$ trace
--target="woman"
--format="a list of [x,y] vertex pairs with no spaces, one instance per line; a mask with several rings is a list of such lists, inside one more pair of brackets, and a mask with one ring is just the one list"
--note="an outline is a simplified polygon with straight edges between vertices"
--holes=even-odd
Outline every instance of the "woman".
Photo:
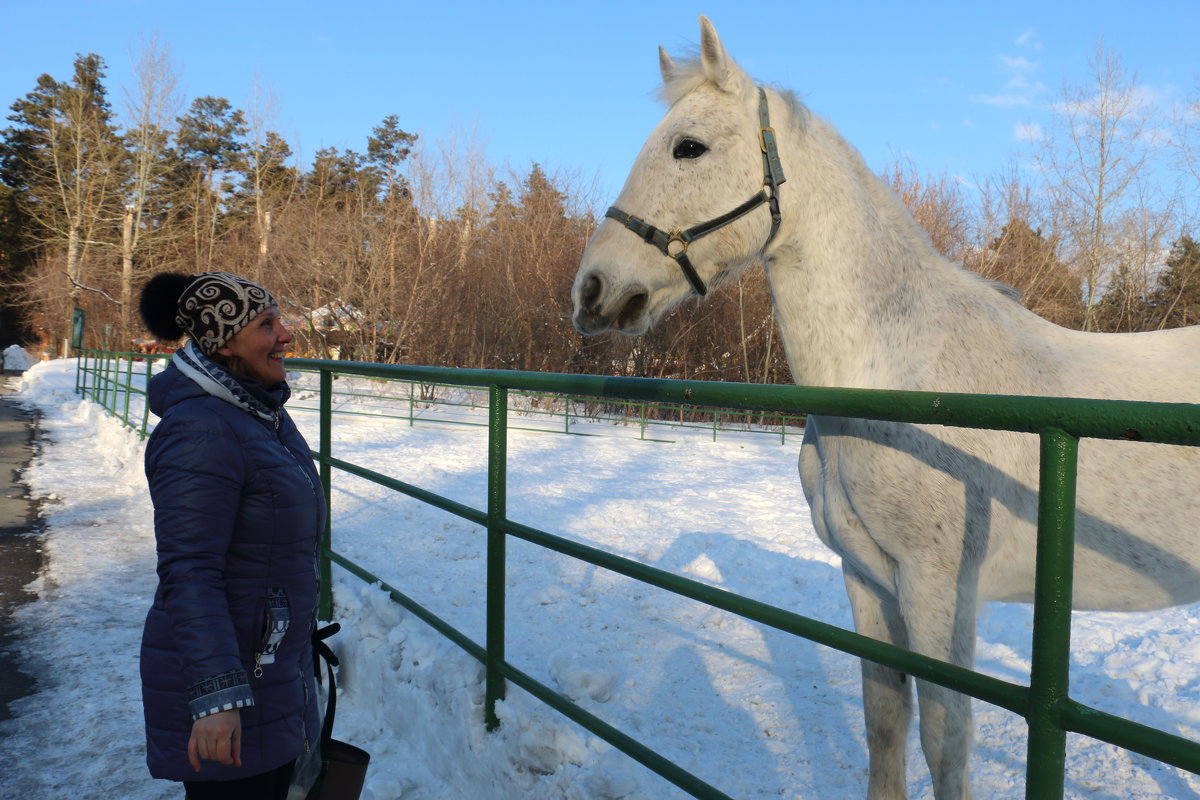
[[146,446],[145,466],[154,507],[159,583],[143,634],[141,666],[149,768],[155,777],[184,782],[187,798],[285,798],[296,759],[316,743],[319,733],[311,644],[318,595],[317,550],[326,512],[323,495],[307,444],[283,408],[289,394],[282,358],[292,337],[283,324],[276,300],[261,286],[232,274],[211,272],[192,275],[160,274],[149,281],[141,294],[140,309],[147,328],[162,340],[190,339],[149,386],[150,409],[161,418]]

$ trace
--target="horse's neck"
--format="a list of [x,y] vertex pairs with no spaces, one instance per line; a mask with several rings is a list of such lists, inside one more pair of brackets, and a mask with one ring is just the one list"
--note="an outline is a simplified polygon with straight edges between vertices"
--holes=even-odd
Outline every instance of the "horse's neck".
[[1005,299],[988,286],[969,277],[938,255],[893,194],[868,172],[857,153],[823,123],[811,119],[808,145],[822,152],[802,151],[787,161],[788,191],[782,198],[784,224],[776,245],[768,255],[767,272],[789,361],[795,379],[802,384],[875,388],[911,388],[932,383],[947,391],[970,389],[954,365],[943,358],[948,341],[959,347],[989,346],[979,339],[1005,335],[1003,326],[983,328],[981,317],[1006,316]]

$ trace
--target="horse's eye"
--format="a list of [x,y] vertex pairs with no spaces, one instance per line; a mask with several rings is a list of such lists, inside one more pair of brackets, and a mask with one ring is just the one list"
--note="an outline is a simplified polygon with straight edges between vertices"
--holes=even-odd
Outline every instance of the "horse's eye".
[[679,159],[694,159],[703,155],[708,149],[706,145],[694,139],[682,139],[675,147],[673,153],[674,158]]

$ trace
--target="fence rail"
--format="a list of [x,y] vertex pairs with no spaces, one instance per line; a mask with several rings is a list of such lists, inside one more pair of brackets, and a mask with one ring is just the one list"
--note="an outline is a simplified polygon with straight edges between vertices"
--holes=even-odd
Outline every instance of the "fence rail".
[[[505,660],[505,545],[510,536],[819,643],[959,691],[1024,716],[1029,724],[1026,796],[1036,799],[1063,797],[1067,731],[1083,734],[1195,773],[1200,773],[1200,744],[1089,707],[1070,699],[1068,679],[1076,475],[1079,439],[1092,438],[1200,446],[1200,405],[798,387],[387,365],[291,359],[288,366],[319,374],[320,438],[316,456],[328,501],[332,469],[339,469],[413,497],[487,528],[487,613],[485,643],[479,644],[333,548],[331,522],[322,547],[322,617],[331,617],[330,572],[335,563],[367,582],[380,583],[390,596],[486,666],[485,713],[489,728],[498,725],[494,704],[504,696],[506,682],[522,688],[697,798],[714,799],[728,796],[566,699]],[[1032,656],[1029,686],[1001,680],[921,655],[509,520],[506,505],[509,394],[515,392],[577,395],[629,402],[702,406],[798,416],[802,413],[1032,433],[1042,441]],[[339,459],[332,454],[334,374],[484,389],[489,397],[488,491],[486,509],[474,508]],[[121,393],[111,386],[122,370],[106,367],[87,370],[79,389],[115,412]]]
[[[682,435],[702,434],[716,441],[720,435],[734,433],[762,438],[778,438],[782,444],[803,434],[805,415],[774,412],[748,413],[730,409],[556,394],[537,391],[513,391],[511,409],[520,418],[508,420],[508,430],[559,433],[587,436],[599,435],[592,426],[582,430],[579,423],[605,423],[614,428],[635,432],[639,440],[673,442]],[[485,428],[477,416],[489,408],[487,390],[396,378],[375,378],[368,387],[331,388],[331,397],[337,401],[333,414],[401,420],[411,425],[427,422]],[[157,364],[164,366],[170,355],[81,350],[75,391],[97,402],[144,437],[150,428],[145,404],[145,388]],[[309,402],[309,390],[300,390],[289,401],[288,410],[319,413],[320,407]],[[315,374],[314,370],[294,369],[296,359],[289,360],[289,372]],[[459,397],[447,396],[446,389],[467,389]]]

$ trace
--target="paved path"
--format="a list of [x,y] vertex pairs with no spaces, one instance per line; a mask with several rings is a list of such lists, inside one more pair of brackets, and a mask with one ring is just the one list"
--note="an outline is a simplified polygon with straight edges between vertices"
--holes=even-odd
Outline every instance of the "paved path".
[[17,376],[7,371],[0,383],[0,720],[11,718],[9,704],[12,700],[30,694],[35,683],[34,678],[20,671],[20,659],[16,649],[17,631],[11,621],[11,615],[17,606],[34,598],[22,588],[35,578],[42,564],[40,528],[34,502],[27,497],[27,489],[20,481],[21,472],[32,458],[35,421],[31,413],[18,407],[7,395],[16,389]]

